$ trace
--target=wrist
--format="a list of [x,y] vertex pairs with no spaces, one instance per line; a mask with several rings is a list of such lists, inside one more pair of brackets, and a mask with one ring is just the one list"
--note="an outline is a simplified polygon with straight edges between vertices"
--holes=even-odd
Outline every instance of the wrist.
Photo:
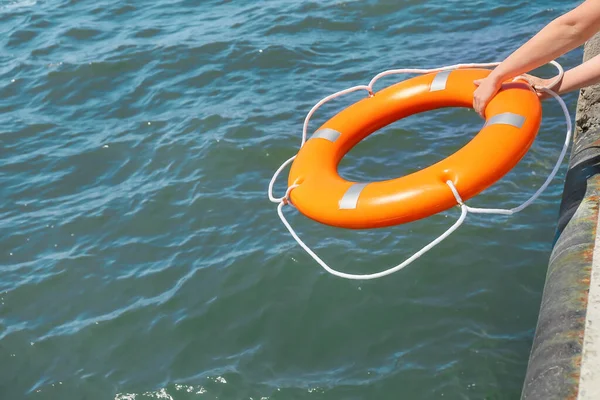
[[549,88],[556,92],[558,91],[560,84],[560,82],[553,86],[555,87],[550,87],[554,82],[555,78],[550,78],[548,79],[543,79],[541,86]]
[[558,81],[556,81],[556,77],[552,78],[548,78],[543,80],[542,85],[547,88],[548,88],[558,94],[562,94],[561,87],[563,83],[564,78]]
[[496,70],[489,74],[491,75],[488,75],[487,80],[495,87],[500,87],[505,79],[499,74],[498,74]]

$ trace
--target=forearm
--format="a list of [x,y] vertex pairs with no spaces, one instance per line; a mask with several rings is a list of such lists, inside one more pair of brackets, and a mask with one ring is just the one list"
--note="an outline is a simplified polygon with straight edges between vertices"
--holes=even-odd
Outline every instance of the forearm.
[[492,79],[498,82],[502,82],[532,70],[541,66],[584,43],[595,32],[589,32],[585,29],[581,29],[568,23],[560,18],[558,18],[549,24],[530,40],[513,53],[493,71],[490,75]]
[[584,63],[566,72],[565,73],[563,78],[556,89],[557,93],[562,94],[595,84],[600,82],[600,55],[597,55]]
[[539,67],[581,45],[595,34],[600,24],[600,0],[587,0],[571,11],[554,20],[526,43],[513,53],[490,74],[491,79],[498,84]]

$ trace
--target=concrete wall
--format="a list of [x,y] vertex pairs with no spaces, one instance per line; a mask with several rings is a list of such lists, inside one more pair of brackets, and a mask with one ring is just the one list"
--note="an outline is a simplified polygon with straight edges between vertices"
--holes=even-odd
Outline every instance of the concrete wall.
[[[577,106],[576,127],[560,210],[554,246],[550,257],[539,317],[522,394],[522,399],[533,400],[571,399],[588,400],[600,400],[600,243],[598,226],[600,191],[600,84],[581,90]],[[584,62],[600,53],[600,34],[585,44]],[[562,126],[555,134],[562,134]]]

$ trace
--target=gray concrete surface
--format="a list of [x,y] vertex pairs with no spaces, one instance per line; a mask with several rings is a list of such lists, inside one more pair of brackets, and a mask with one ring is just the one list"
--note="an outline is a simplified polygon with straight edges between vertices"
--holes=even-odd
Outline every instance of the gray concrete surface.
[[[576,127],[558,220],[554,246],[550,257],[539,317],[521,398],[531,400],[573,399],[584,400],[600,400],[600,244],[599,215],[600,187],[600,84],[581,90],[577,106]],[[596,35],[584,47],[584,62],[600,53],[600,35]]]

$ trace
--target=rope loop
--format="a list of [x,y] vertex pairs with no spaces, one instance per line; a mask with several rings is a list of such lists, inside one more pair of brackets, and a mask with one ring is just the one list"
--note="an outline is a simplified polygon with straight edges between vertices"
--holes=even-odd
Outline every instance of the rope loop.
[[290,194],[293,189],[300,186],[298,185],[300,184],[295,183],[289,187],[288,188],[286,191],[285,195],[283,198],[282,202],[287,205],[288,204],[293,205],[293,203],[291,201]]
[[557,62],[553,60],[549,62],[558,69],[558,74],[553,81],[549,84],[545,86],[539,86],[535,84],[527,77],[523,75],[520,75],[512,79],[513,83],[518,80],[524,80],[537,92],[543,92],[547,90],[551,90],[557,85],[561,82],[564,76],[564,70],[562,66]]
[[455,197],[456,200],[459,206],[465,206],[465,205],[453,182],[451,180],[447,180],[446,183],[450,188]]

